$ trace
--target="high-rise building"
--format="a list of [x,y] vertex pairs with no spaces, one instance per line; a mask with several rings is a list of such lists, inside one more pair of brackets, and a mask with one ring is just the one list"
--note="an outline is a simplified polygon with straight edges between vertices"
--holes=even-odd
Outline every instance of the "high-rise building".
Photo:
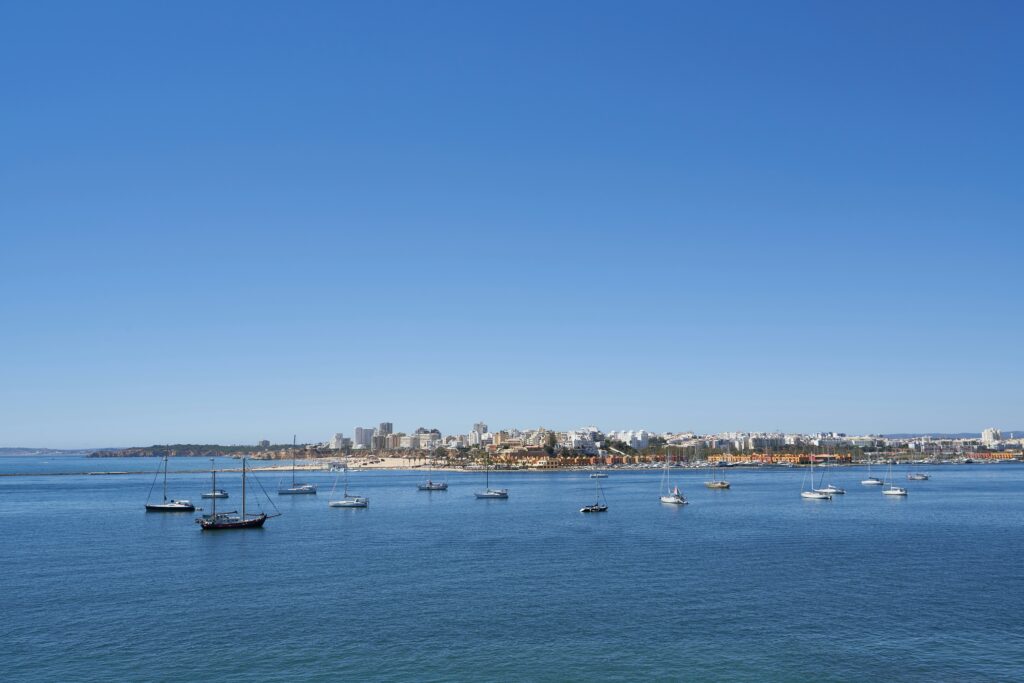
[[378,427],[377,432],[378,436],[385,436],[389,435],[393,433],[393,424],[390,422],[381,422]]
[[344,441],[344,437],[342,433],[335,433],[330,442],[330,448],[333,450],[339,450],[343,448]]
[[992,445],[1002,440],[1002,436],[1000,430],[996,428],[988,428],[983,431],[981,437],[982,444],[987,446]]
[[478,422],[473,425],[472,431],[478,435],[482,435],[488,432],[488,425],[482,422]]
[[354,430],[354,436],[353,441],[355,446],[359,447],[370,448],[372,445],[372,438],[376,429],[370,427],[356,427]]

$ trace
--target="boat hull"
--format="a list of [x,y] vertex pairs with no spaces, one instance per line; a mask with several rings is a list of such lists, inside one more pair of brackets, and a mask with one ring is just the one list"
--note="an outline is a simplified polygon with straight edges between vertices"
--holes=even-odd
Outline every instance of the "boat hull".
[[219,492],[215,493],[204,493],[200,496],[204,499],[225,499],[229,498],[229,494],[225,492]]
[[352,500],[341,500],[329,501],[328,506],[338,508],[367,508],[369,503],[368,499],[356,499]]
[[880,486],[885,484],[882,480],[874,478],[869,478],[859,482],[863,485],[875,485]]
[[278,495],[314,495],[318,492],[316,486],[302,486],[300,487],[278,489]]
[[146,504],[145,508],[147,512],[190,512],[195,511],[195,506],[191,504],[180,504],[172,503],[170,504]]
[[881,491],[883,495],[892,496],[907,496],[908,494],[907,490],[903,488],[897,487],[892,488]]
[[423,491],[446,491],[448,487],[447,483],[441,483],[427,482],[427,483],[418,485],[418,490]]
[[660,496],[660,503],[679,505],[685,505],[689,503],[685,498],[679,497],[672,495]]
[[594,504],[596,505],[583,506],[580,510],[581,513],[586,513],[607,512],[607,505]]
[[705,482],[704,484],[706,488],[711,489],[720,489],[722,490],[731,488],[729,482],[719,481],[712,481],[710,482]]
[[199,518],[196,520],[203,530],[230,530],[239,529],[262,528],[267,518],[267,514],[260,514],[258,516],[246,519],[235,518],[227,519],[215,519]]
[[815,491],[805,491],[800,494],[803,499],[814,500],[831,500],[831,494],[823,493]]
[[479,499],[508,499],[508,492],[504,490],[488,490],[483,492],[475,492],[475,497]]

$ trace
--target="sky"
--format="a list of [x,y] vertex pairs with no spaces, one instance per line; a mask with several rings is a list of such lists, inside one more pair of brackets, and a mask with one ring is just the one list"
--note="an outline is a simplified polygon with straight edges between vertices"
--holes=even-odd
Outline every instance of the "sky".
[[1022,289],[1024,116],[1024,5],[1014,2],[516,2],[5,2],[0,10],[0,446],[94,447],[186,442],[318,441],[386,420],[405,432],[423,426],[463,434],[479,419],[491,426],[719,431],[951,432],[1024,426]]

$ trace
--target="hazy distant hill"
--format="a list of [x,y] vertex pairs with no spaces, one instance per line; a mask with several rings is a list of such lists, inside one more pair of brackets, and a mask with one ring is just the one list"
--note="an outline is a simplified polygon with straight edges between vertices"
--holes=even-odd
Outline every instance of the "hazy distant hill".
[[86,453],[92,449],[76,449],[68,450],[41,448],[21,447],[0,447],[0,456],[27,456],[42,455],[71,454]]

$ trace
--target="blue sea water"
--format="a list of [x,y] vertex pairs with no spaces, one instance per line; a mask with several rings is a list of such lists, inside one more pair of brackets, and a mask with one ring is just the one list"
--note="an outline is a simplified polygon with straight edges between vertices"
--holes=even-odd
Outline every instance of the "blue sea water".
[[[321,485],[319,496],[272,497],[281,514],[256,531],[202,532],[189,515],[143,512],[157,460],[109,461],[57,456],[0,461],[0,471],[147,471],[138,475],[0,477],[0,676],[8,681],[109,681],[461,680],[928,681],[1024,681],[1024,464],[933,467],[931,481],[909,482],[907,499],[882,497],[878,487],[862,487],[863,469],[839,469],[831,479],[849,491],[827,503],[800,499],[801,470],[729,471],[731,491],[703,489],[704,473],[682,471],[675,475],[691,503],[683,509],[658,503],[659,472],[613,472],[603,483],[610,511],[586,516],[577,508],[594,500],[596,482],[583,473],[500,473],[491,482],[510,489],[510,500],[475,500],[472,491],[483,487],[482,474],[450,474],[448,492],[417,492],[421,473],[353,472],[351,492],[371,497],[369,510],[327,508],[333,474],[303,475]],[[196,501],[210,480],[199,473],[171,475],[171,495]],[[232,493],[231,508],[238,507],[238,474],[217,477]],[[171,470],[206,468],[206,459],[174,459]],[[284,475],[262,473],[259,478],[270,493]]]

